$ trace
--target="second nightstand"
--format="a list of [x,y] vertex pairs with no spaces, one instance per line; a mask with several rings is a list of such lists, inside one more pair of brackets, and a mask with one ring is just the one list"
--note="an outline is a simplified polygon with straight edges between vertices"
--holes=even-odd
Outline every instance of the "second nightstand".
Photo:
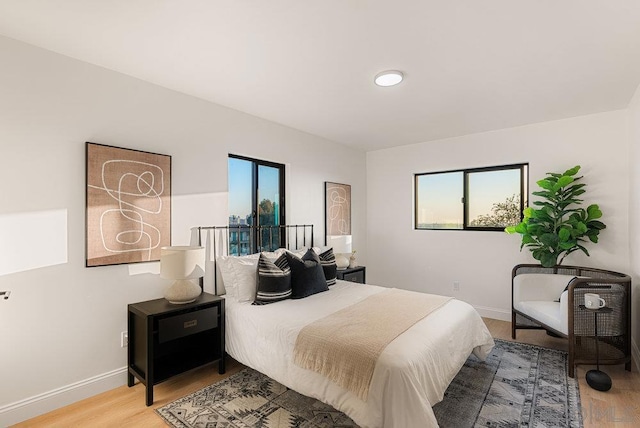
[[349,268],[337,271],[337,279],[342,280],[358,283],[365,284],[365,266],[357,266],[359,267]]

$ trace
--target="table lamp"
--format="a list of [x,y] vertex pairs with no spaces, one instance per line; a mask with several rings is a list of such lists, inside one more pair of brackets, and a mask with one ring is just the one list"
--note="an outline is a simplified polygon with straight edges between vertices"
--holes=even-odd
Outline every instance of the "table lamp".
[[337,268],[343,270],[341,269],[346,269],[349,265],[349,259],[344,254],[351,254],[352,248],[352,235],[327,235],[327,245],[333,248],[333,252],[335,256]]
[[160,266],[160,274],[161,278],[175,280],[166,291],[164,296],[171,304],[183,304],[193,302],[202,292],[201,288],[194,280],[204,276],[205,260],[205,254],[204,247],[188,246],[161,247]]

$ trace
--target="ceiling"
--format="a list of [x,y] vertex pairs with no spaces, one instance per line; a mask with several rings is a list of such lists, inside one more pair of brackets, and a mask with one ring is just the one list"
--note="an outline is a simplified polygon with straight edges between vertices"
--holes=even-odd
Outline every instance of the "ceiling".
[[[626,108],[640,81],[640,0],[394,0],[186,0],[0,0],[0,34],[113,70],[363,150],[372,150],[611,110]],[[383,88],[373,85],[374,75],[385,69],[403,70],[406,79],[396,87]]]

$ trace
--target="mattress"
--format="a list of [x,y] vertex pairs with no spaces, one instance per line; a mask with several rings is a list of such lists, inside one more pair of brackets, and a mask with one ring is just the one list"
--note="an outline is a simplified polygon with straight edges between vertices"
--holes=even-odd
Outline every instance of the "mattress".
[[319,374],[293,364],[293,351],[298,333],[306,325],[386,289],[378,286],[339,281],[327,291],[303,299],[287,300],[257,307],[249,302],[238,302],[233,299],[226,300],[226,350],[231,357],[243,364],[261,372],[284,385],[300,393],[320,400],[345,413],[363,428],[430,427],[438,425],[431,407],[442,400],[447,387],[472,352],[483,361],[494,346],[494,342],[483,321],[473,307],[459,300],[452,300],[423,319],[392,341],[382,352],[374,370],[367,399],[363,401],[351,392],[338,386]]

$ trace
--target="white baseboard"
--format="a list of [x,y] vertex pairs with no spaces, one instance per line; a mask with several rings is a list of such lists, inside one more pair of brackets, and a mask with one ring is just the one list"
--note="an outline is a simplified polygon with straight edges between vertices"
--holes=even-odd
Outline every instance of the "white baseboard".
[[474,306],[478,313],[483,317],[505,321],[511,321],[511,310],[498,309],[494,308],[479,306]]
[[127,380],[127,368],[124,367],[105,373],[68,385],[0,407],[0,427],[12,425],[84,399],[126,384]]

